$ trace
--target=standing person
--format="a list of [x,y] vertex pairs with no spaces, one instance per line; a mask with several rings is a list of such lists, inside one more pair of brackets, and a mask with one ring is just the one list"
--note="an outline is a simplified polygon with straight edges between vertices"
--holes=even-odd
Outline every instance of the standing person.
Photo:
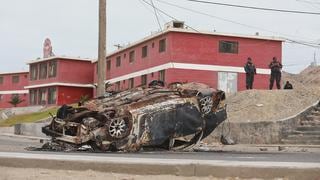
[[276,57],[273,57],[273,59],[271,63],[269,65],[270,70],[271,68],[271,73],[269,89],[271,90],[273,88],[274,80],[276,81],[277,90],[278,89],[282,88],[280,87],[281,75],[282,64],[278,61]]
[[246,89],[252,89],[253,87],[254,76],[256,73],[256,68],[254,64],[253,65],[252,60],[249,56],[247,59],[247,63],[245,64],[244,69],[246,73]]

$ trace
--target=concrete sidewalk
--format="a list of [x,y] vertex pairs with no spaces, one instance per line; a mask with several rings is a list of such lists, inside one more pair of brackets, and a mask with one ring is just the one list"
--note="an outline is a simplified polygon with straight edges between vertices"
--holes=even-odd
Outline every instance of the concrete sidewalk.
[[315,145],[295,144],[242,144],[228,145],[224,145],[217,143],[215,144],[203,144],[195,148],[194,147],[194,151],[203,152],[250,152],[254,153],[261,152],[291,152],[320,153],[320,145]]
[[120,173],[146,175],[162,175],[167,174],[181,176],[201,176],[224,177],[257,178],[280,178],[278,177],[293,179],[315,179],[320,178],[320,163],[316,162],[283,162],[261,161],[236,161],[214,160],[180,159],[141,158],[115,157],[98,156],[92,155],[88,156],[84,155],[65,154],[41,153],[18,153],[0,152],[0,166],[22,168],[38,168],[64,170],[75,170],[79,171],[90,170],[105,172]]
[[[204,143],[199,146],[194,148],[194,151],[199,152],[250,152],[254,153],[261,152],[291,152],[320,153],[320,145],[307,145],[301,144],[303,145],[283,144],[242,144],[228,145],[224,145],[217,143],[215,143],[207,144]],[[25,139],[32,140],[40,142],[40,140],[43,140],[45,142],[50,140],[50,138],[32,136],[18,135],[7,133],[0,133],[0,136],[4,136],[14,138]],[[41,145],[40,143],[38,144]]]

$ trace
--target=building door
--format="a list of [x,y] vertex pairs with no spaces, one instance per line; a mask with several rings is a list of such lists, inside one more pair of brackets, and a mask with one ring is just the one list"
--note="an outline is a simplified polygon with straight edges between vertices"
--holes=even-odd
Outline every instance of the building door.
[[227,93],[233,93],[237,92],[237,73],[229,72],[218,72],[218,89],[225,91]]

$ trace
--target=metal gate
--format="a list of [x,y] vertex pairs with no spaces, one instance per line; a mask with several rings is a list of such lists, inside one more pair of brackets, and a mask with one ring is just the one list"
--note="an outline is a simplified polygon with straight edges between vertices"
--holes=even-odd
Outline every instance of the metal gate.
[[218,89],[225,91],[227,93],[233,93],[237,92],[237,73],[231,72],[218,72]]

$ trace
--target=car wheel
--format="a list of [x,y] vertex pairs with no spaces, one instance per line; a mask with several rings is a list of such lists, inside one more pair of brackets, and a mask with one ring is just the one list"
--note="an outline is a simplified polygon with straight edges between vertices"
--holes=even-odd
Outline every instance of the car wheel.
[[110,120],[107,124],[107,133],[108,137],[114,140],[117,140],[122,139],[128,136],[130,132],[132,127],[132,123],[130,119],[127,117],[121,117],[119,118],[115,118]]
[[210,96],[206,96],[204,97],[199,100],[201,111],[203,114],[207,114],[211,112],[212,110],[213,105],[213,101],[211,97]]

